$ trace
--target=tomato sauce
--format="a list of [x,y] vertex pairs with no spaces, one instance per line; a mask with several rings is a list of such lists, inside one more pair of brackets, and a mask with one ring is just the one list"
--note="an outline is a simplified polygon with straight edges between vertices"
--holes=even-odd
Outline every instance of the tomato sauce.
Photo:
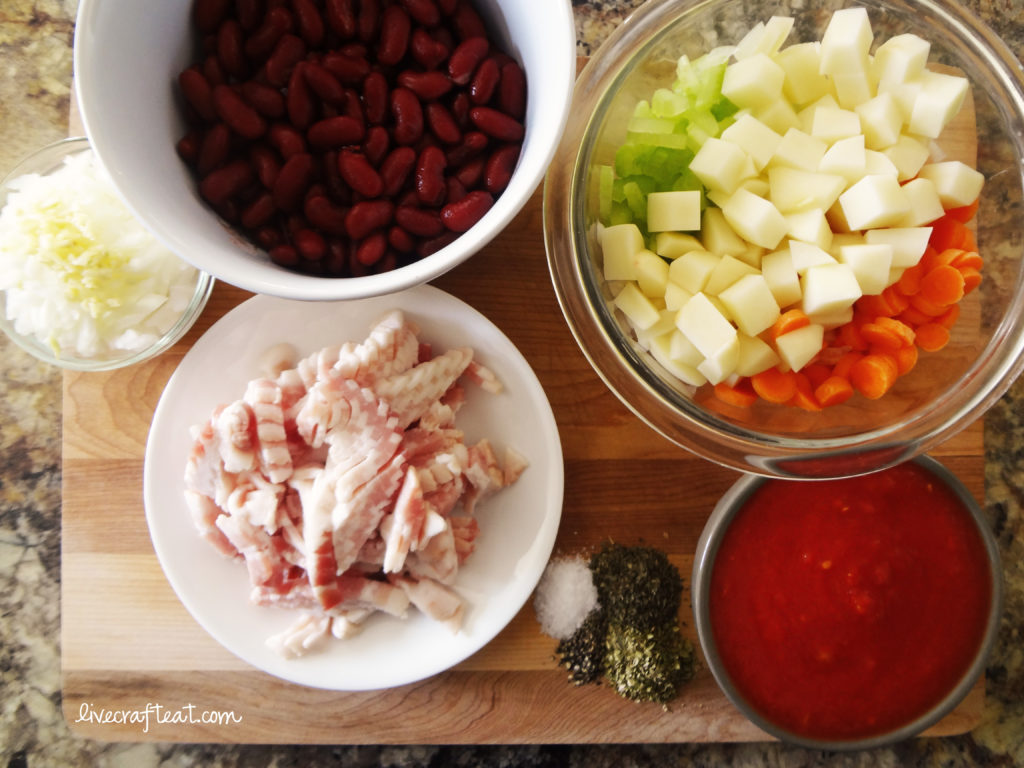
[[993,596],[985,546],[968,510],[948,487],[921,465],[910,463],[864,477],[816,482],[768,480],[755,491],[732,522],[717,553],[710,586],[710,625],[724,666],[739,692],[763,717],[795,734],[819,740],[848,740],[869,737],[907,724],[936,705],[963,677],[981,645]]

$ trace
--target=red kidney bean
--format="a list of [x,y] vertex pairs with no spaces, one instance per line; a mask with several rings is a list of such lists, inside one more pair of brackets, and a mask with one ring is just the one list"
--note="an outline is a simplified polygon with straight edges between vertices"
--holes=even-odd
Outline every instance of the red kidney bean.
[[307,64],[301,61],[293,70],[290,76],[285,98],[288,120],[292,127],[305,130],[310,126],[317,116],[317,107],[304,73]]
[[484,176],[486,162],[484,157],[476,157],[466,162],[455,171],[453,175],[466,189],[473,189],[480,186]]
[[359,85],[371,72],[370,62],[364,57],[346,54],[339,51],[331,51],[323,57],[323,67],[327,70],[342,83],[348,85]]
[[211,127],[204,133],[200,142],[197,160],[197,171],[201,178],[224,164],[230,154],[232,142],[230,129],[224,123],[217,123]]
[[446,164],[444,152],[436,146],[427,146],[421,151],[417,163],[415,175],[415,184],[419,201],[425,205],[432,206],[440,205],[444,199],[445,190],[444,171]]
[[447,51],[452,51],[456,46],[458,42],[447,25],[442,25],[429,30],[431,36],[439,43],[444,46]]
[[459,233],[451,231],[429,240],[421,241],[418,245],[416,250],[417,254],[420,258],[424,258],[433,254],[448,246],[458,238]]
[[380,21],[381,12],[378,0],[360,0],[357,21],[357,34],[359,39],[365,43],[369,43],[377,37]]
[[460,144],[448,150],[446,154],[446,158],[449,166],[459,166],[483,152],[487,146],[489,141],[487,136],[483,133],[479,131],[470,131],[464,134]]
[[386,156],[390,148],[390,135],[385,127],[378,125],[374,125],[367,130],[366,139],[363,144],[363,151],[367,159],[373,167],[378,167]]
[[411,147],[403,146],[392,150],[381,163],[380,172],[384,186],[384,196],[395,197],[399,192],[412,172],[417,160],[416,152]]
[[325,67],[313,61],[305,61],[301,66],[303,76],[307,84],[317,95],[323,101],[334,106],[342,106],[345,101],[345,89],[336,77]]
[[361,201],[353,205],[347,213],[345,223],[349,237],[355,240],[361,240],[374,231],[383,229],[391,224],[395,207],[390,200],[375,200]]
[[440,142],[451,145],[458,144],[462,139],[462,133],[451,112],[440,102],[431,102],[425,106],[424,110],[427,123],[432,133]]
[[451,176],[446,179],[446,195],[445,199],[446,203],[452,203],[457,202],[465,197],[468,193],[467,189],[457,177]]
[[263,144],[254,144],[249,151],[249,159],[261,184],[267,189],[271,189],[281,168],[281,164],[273,150]]
[[239,160],[212,171],[201,180],[199,186],[200,195],[215,207],[226,203],[250,184],[254,180],[253,170],[247,162]]
[[217,56],[224,70],[230,75],[241,80],[245,78],[248,72],[248,62],[244,53],[243,31],[238,21],[230,18],[222,22],[217,33]]
[[387,239],[385,233],[381,232],[376,232],[369,235],[356,245],[355,252],[355,257],[362,265],[371,266],[377,263],[384,255],[387,249]]
[[442,43],[434,39],[427,31],[420,27],[416,27],[413,31],[410,43],[410,47],[413,57],[424,69],[429,70],[436,68],[448,58],[450,49]]
[[357,18],[355,8],[355,0],[326,0],[325,6],[326,18],[329,26],[337,36],[343,40],[351,39],[355,36],[357,28]]
[[520,154],[520,144],[510,144],[501,147],[494,151],[488,159],[484,171],[484,185],[485,189],[495,195],[503,191],[510,181]]
[[388,244],[397,251],[401,253],[408,253],[413,251],[416,246],[416,241],[411,234],[399,226],[395,225],[388,230]]
[[302,203],[304,193],[312,180],[314,172],[314,164],[312,156],[307,153],[292,155],[283,165],[275,180],[272,191],[275,204],[281,211],[292,212],[297,210]]
[[460,201],[446,205],[441,210],[440,217],[446,228],[454,232],[465,232],[484,216],[489,209],[493,206],[494,198],[489,192],[482,190],[475,190],[470,192]]
[[364,79],[362,98],[366,119],[373,124],[383,124],[387,118],[389,90],[386,78],[381,72],[372,72]]
[[180,157],[190,166],[195,167],[198,161],[202,139],[198,130],[191,130],[176,143],[176,150]]
[[319,120],[308,129],[307,136],[310,146],[316,149],[326,149],[361,143],[365,135],[365,127],[347,114]]
[[452,80],[442,72],[436,70],[424,72],[419,72],[411,70],[406,70],[399,73],[397,80],[399,86],[409,89],[422,101],[431,101],[439,98],[450,91],[453,86]]
[[362,153],[346,150],[339,152],[338,167],[342,178],[355,192],[368,198],[375,198],[381,195],[383,188],[383,183],[379,174]]
[[211,54],[204,59],[202,66],[202,73],[212,88],[214,86],[227,83],[227,76],[222,67],[216,54]]
[[276,212],[276,207],[274,203],[273,197],[269,192],[265,192],[260,195],[241,211],[240,218],[240,222],[242,226],[248,229],[257,229],[265,224],[273,217]]
[[488,57],[480,63],[469,85],[469,95],[472,102],[477,105],[485,105],[491,100],[499,83],[501,75],[499,66],[495,57]]
[[460,0],[437,0],[437,4],[439,9],[443,15],[448,16],[452,15],[456,10]]
[[241,84],[240,89],[243,100],[265,117],[272,119],[282,118],[286,112],[285,98],[280,91],[262,83],[253,80],[249,80]]
[[463,91],[459,91],[453,98],[451,104],[451,111],[454,119],[461,130],[466,131],[470,126],[469,111],[472,106],[468,94]]
[[426,27],[433,27],[440,23],[441,19],[440,11],[435,3],[431,0],[399,0],[408,12],[411,17],[418,23]]
[[475,37],[486,37],[486,28],[482,19],[469,1],[463,0],[451,16],[452,25],[460,40],[466,40]]
[[287,9],[278,6],[268,10],[261,24],[257,30],[248,36],[244,45],[244,52],[252,60],[256,61],[265,59],[274,49],[283,35],[291,30],[293,21],[291,14]]
[[519,120],[523,120],[525,115],[527,83],[525,74],[519,64],[513,60],[501,66],[501,76],[498,87],[497,107],[503,112]]
[[384,66],[393,66],[399,63],[404,57],[409,46],[412,24],[409,14],[400,5],[392,4],[385,9],[382,17],[380,37],[377,48],[377,61]]
[[343,104],[341,108],[343,113],[351,117],[365,127],[367,121],[361,100],[359,94],[355,89],[350,88],[345,90],[345,95]]
[[281,36],[265,63],[264,67],[265,75],[269,83],[278,87],[284,87],[287,83],[293,69],[306,55],[306,46],[300,37],[290,33]]
[[412,235],[423,238],[435,237],[443,232],[445,228],[437,211],[403,204],[395,209],[395,221],[403,230]]
[[391,94],[391,110],[395,123],[393,130],[393,137],[397,144],[408,145],[415,144],[423,134],[423,113],[419,98],[410,90],[403,87],[396,87]]
[[301,228],[293,235],[293,243],[302,258],[312,261],[316,261],[322,259],[325,255],[327,251],[327,244],[323,236],[311,229],[307,228]]
[[300,257],[297,249],[293,246],[289,244],[282,244],[274,247],[269,251],[269,257],[274,263],[287,268],[293,268],[300,263]]
[[234,5],[235,15],[239,22],[243,30],[247,33],[251,33],[259,27],[264,17],[264,10],[262,0],[235,0]]
[[255,242],[268,251],[281,243],[283,238],[279,229],[271,225],[267,225],[258,229],[255,234]]
[[229,85],[218,85],[213,90],[213,100],[217,114],[232,131],[247,139],[255,139],[261,136],[266,132],[267,126],[266,121],[235,92]]
[[490,47],[487,38],[482,36],[475,36],[464,40],[453,50],[449,59],[447,69],[452,81],[460,85],[468,84],[481,61],[487,56]]
[[524,128],[522,123],[504,113],[489,107],[479,106],[470,109],[470,120],[478,129],[487,135],[500,141],[511,142],[518,142],[522,140],[524,135]]
[[319,10],[311,0],[292,0],[292,6],[295,16],[297,29],[301,38],[309,48],[317,48],[324,42],[325,30],[324,20]]
[[282,123],[273,123],[269,129],[268,136],[270,142],[285,160],[296,154],[307,152],[306,142],[302,134],[290,125]]
[[345,219],[347,212],[344,208],[333,203],[324,195],[313,195],[306,198],[303,208],[303,212],[306,218],[311,225],[331,235],[340,236],[345,236],[347,232],[345,224]]
[[181,93],[188,105],[192,107],[200,118],[207,122],[214,122],[217,117],[212,95],[212,87],[201,71],[193,66],[180,73],[178,80]]
[[231,0],[196,0],[193,9],[193,22],[198,31],[202,33],[209,33],[215,31],[230,10]]

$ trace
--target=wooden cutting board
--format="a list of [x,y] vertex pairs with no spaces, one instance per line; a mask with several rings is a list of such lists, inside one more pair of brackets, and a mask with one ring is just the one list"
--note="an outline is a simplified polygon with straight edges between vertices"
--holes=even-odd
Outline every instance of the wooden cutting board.
[[[530,604],[485,648],[450,671],[419,683],[377,692],[340,693],[294,686],[251,668],[216,643],[186,612],[164,577],[150,541],[142,502],[142,467],[149,422],[165,384],[190,345],[223,314],[251,294],[219,283],[201,319],[179,344],[153,361],[110,373],[63,374],[62,635],[63,709],[74,732],[98,740],[269,743],[615,743],[756,741],[768,739],[729,703],[704,667],[669,709],[625,701],[606,687],[572,687],[554,660],[555,642],[541,633]],[[508,229],[471,260],[434,283],[474,306],[506,333],[533,366],[551,402],[560,432],[565,462],[565,502],[555,553],[582,553],[610,538],[625,544],[645,542],[665,550],[688,579],[698,535],[717,498],[740,476],[676,447],[646,427],[610,393],[581,354],[562,317],[549,279],[543,242],[540,189]],[[979,502],[984,500],[983,428],[979,421],[932,452],[964,481]],[[926,733],[935,736],[966,732],[980,722],[984,701],[983,678],[955,711]],[[683,610],[686,634],[697,643],[686,591]]]

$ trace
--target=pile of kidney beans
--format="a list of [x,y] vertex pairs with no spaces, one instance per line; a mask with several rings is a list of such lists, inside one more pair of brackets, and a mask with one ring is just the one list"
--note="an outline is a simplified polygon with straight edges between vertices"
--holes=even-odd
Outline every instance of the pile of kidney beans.
[[430,254],[447,245],[482,217],[507,185],[518,160],[524,133],[526,82],[522,67],[489,39],[485,24],[469,0],[195,0],[192,19],[201,54],[177,79],[188,129],[177,145],[178,153],[194,172],[201,197],[234,228],[269,253],[275,263],[305,273],[332,276],[358,276],[390,270]]

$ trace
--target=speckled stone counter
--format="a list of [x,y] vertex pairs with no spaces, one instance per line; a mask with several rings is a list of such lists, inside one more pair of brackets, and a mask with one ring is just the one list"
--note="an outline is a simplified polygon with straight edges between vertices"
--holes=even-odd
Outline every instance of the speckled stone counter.
[[[22,766],[247,766],[318,765],[375,766],[635,766],[740,764],[874,766],[1024,765],[1024,417],[1024,381],[1019,381],[986,417],[986,513],[998,537],[1004,564],[1006,592],[1003,626],[987,672],[986,707],[982,723],[969,735],[945,739],[916,739],[888,749],[865,753],[833,754],[810,752],[777,744],[616,746],[360,747],[267,747],[152,744],[109,744],[85,741],[71,734],[63,719],[60,704],[59,594],[60,572],[60,376],[0,338],[0,677],[0,768]],[[4,0],[0,5],[0,173],[6,173],[24,154],[66,134],[72,71],[71,57],[76,0]],[[640,0],[573,0],[580,55],[588,55]],[[1017,51],[1024,51],[1024,4],[1017,0],[968,0],[967,4]]]

